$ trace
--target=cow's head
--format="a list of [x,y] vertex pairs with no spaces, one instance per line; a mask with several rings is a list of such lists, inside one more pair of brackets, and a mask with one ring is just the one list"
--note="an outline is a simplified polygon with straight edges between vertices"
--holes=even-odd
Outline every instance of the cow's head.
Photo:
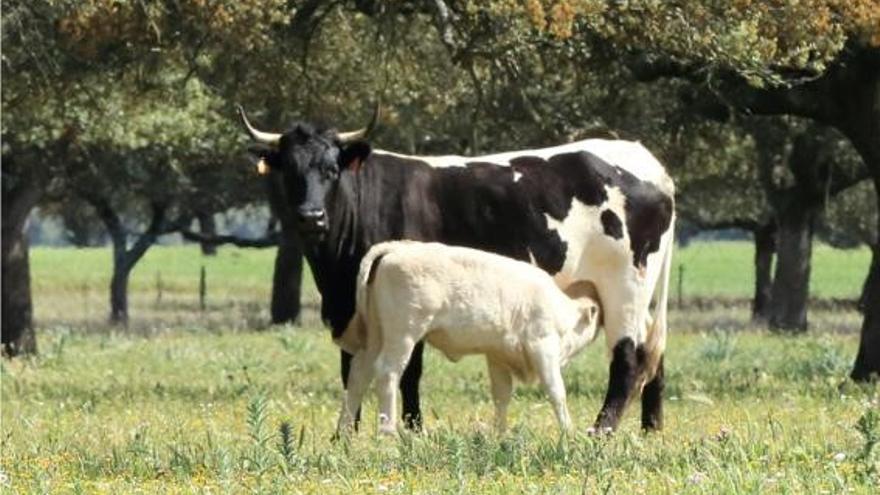
[[259,131],[251,125],[243,109],[239,107],[239,114],[244,127],[256,144],[248,149],[260,158],[258,169],[262,172],[282,173],[287,200],[298,223],[300,231],[306,238],[323,235],[329,228],[329,219],[326,202],[327,196],[335,187],[343,170],[350,168],[357,168],[370,153],[370,146],[363,140],[373,128],[378,118],[378,106],[368,127],[349,132],[337,132],[333,130],[323,130],[306,123],[297,123],[284,133],[274,133]]

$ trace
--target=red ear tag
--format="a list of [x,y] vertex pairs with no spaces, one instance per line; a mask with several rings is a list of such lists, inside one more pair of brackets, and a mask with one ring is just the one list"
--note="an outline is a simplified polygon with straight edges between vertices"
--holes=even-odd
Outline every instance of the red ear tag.
[[362,165],[362,160],[358,158],[355,158],[351,163],[349,167],[353,172],[354,173],[358,173]]

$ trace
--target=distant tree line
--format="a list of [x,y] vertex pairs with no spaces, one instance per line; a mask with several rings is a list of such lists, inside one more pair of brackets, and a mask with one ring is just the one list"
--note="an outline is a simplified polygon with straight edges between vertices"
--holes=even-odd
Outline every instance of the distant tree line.
[[[3,12],[2,162],[3,178],[3,341],[9,354],[34,351],[25,224],[34,207],[63,219],[73,243],[106,237],[113,246],[110,318],[123,324],[129,317],[125,294],[131,269],[159,237],[173,232],[203,244],[206,252],[222,243],[278,247],[272,306],[273,321],[296,319],[303,259],[277,183],[254,175],[244,139],[234,119],[234,105],[241,102],[265,128],[282,130],[292,119],[307,119],[345,128],[358,126],[378,100],[387,114],[374,141],[378,146],[413,153],[478,153],[543,145],[600,135],[642,140],[669,168],[678,185],[677,210],[685,225],[702,230],[737,228],[751,233],[756,247],[754,316],[781,330],[800,331],[806,328],[811,246],[816,234],[838,245],[871,245],[873,260],[862,286],[863,336],[851,377],[861,381],[880,371],[880,245],[877,240],[880,175],[880,8],[874,0],[810,0],[799,2],[671,2],[455,0],[269,0],[183,0],[148,2],[44,0],[5,2]],[[273,216],[257,239],[216,232],[215,214],[236,208],[270,204]]]

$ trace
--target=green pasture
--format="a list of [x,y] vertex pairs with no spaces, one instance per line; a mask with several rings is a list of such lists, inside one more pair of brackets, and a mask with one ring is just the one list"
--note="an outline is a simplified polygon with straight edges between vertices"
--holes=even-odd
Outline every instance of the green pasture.
[[[672,291],[676,292],[679,274],[684,276],[683,291],[685,297],[721,297],[744,298],[751,297],[754,289],[754,248],[752,242],[738,241],[712,241],[708,242],[693,242],[686,247],[677,249],[674,256],[674,267],[672,275]],[[870,251],[867,247],[843,250],[816,242],[813,249],[810,291],[811,296],[817,298],[853,299],[859,296],[870,262]]]
[[428,351],[423,386],[426,431],[418,436],[403,431],[398,438],[375,436],[375,400],[366,402],[365,427],[348,441],[331,442],[340,398],[336,350],[322,330],[285,328],[264,332],[222,333],[176,330],[149,339],[117,334],[83,336],[59,331],[43,336],[40,358],[2,363],[2,466],[5,493],[747,493],[878,493],[878,454],[872,445],[880,436],[877,389],[842,386],[857,345],[856,335],[812,334],[795,338],[762,333],[680,332],[670,338],[667,362],[666,430],[645,436],[638,430],[638,405],[631,407],[619,432],[608,439],[583,434],[599,408],[607,377],[603,340],[577,357],[565,371],[570,407],[578,432],[561,439],[549,404],[537,386],[518,386],[511,411],[512,431],[499,437],[490,429],[492,410],[483,360],[471,357],[453,365],[435,351]]
[[[158,284],[166,295],[197,298],[200,270],[203,265],[206,270],[209,293],[219,299],[257,299],[269,295],[275,249],[256,249],[220,248],[218,256],[203,257],[196,245],[180,246],[157,246],[148,251],[131,275],[131,292],[148,300],[155,299]],[[752,243],[743,241],[695,242],[676,250],[672,278],[672,292],[677,291],[679,275],[683,276],[683,292],[685,297],[713,297],[746,298],[751,296],[754,282]],[[109,248],[37,248],[31,254],[33,285],[37,305],[43,299],[50,299],[60,293],[70,294],[98,292],[102,297],[109,284],[111,269],[111,252]],[[857,298],[870,262],[870,251],[866,248],[843,250],[817,243],[814,250],[810,293],[819,298]],[[305,272],[306,295],[314,300],[317,296],[311,277]]]

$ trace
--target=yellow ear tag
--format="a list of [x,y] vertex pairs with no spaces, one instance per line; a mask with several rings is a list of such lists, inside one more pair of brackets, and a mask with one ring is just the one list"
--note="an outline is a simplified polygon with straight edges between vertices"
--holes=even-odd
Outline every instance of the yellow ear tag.
[[269,167],[265,160],[261,158],[257,163],[256,166],[257,173],[260,175],[267,175],[269,172]]

